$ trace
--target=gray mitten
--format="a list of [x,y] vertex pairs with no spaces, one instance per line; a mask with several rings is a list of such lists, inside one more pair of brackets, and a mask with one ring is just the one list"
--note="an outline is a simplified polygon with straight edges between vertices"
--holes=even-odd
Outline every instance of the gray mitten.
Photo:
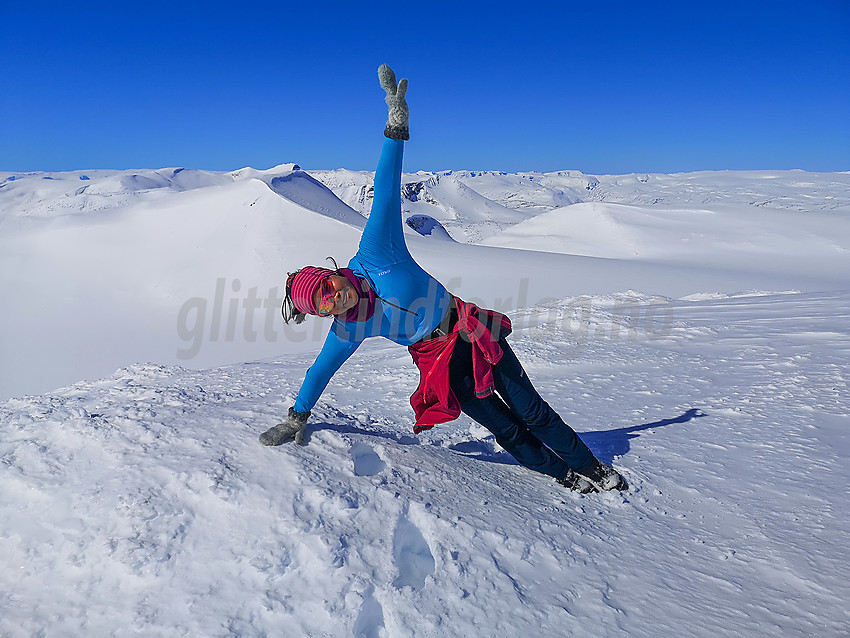
[[385,100],[389,108],[388,119],[384,134],[387,138],[403,140],[409,140],[409,110],[405,99],[408,83],[406,78],[397,83],[393,70],[384,63],[378,70],[379,80],[382,87],[386,92]]
[[296,412],[294,408],[290,408],[288,417],[285,422],[279,424],[269,429],[260,435],[259,440],[262,445],[269,446],[276,446],[294,438],[296,444],[300,445],[304,445],[303,433],[308,419],[311,413],[309,411],[305,412]]

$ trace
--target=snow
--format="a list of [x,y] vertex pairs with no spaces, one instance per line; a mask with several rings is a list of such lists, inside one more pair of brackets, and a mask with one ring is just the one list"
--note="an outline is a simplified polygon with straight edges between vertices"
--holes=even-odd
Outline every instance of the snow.
[[602,459],[619,467],[633,487],[626,493],[581,496],[516,465],[485,430],[464,417],[414,437],[408,397],[419,379],[406,350],[379,339],[367,342],[335,376],[309,420],[306,446],[261,447],[256,437],[286,414],[328,326],[318,320],[283,329],[278,300],[285,272],[333,254],[341,263],[354,253],[369,203],[370,173],[309,171],[288,163],[265,171],[214,172],[173,169],[0,175],[0,291],[9,309],[0,320],[3,365],[0,380],[0,636],[40,635],[594,636],[840,636],[850,634],[848,548],[850,297],[850,174],[775,171],[613,176],[458,171],[404,176],[417,201],[405,200],[405,216],[431,222],[432,236],[406,228],[413,255],[457,294],[512,314],[512,345],[541,393]]

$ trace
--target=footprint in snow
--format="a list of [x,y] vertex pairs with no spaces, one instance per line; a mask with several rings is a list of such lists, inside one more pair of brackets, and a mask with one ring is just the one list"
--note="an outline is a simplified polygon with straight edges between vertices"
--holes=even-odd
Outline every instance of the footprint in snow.
[[384,462],[376,452],[368,445],[361,442],[357,442],[351,448],[351,453],[354,463],[354,472],[356,476],[373,476],[384,470],[386,466]]
[[394,587],[400,589],[405,586],[410,586],[415,590],[419,590],[424,586],[426,577],[435,573],[435,561],[428,545],[419,528],[403,514],[399,518],[393,537],[393,556],[400,575],[393,582]]
[[374,587],[370,587],[364,594],[364,599],[359,613],[354,625],[352,634],[354,638],[380,638],[385,628],[384,622],[383,609],[380,603],[374,596]]

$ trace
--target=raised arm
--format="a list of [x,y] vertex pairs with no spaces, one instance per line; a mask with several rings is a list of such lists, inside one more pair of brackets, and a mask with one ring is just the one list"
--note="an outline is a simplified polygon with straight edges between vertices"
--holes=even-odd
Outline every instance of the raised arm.
[[[389,115],[385,133],[386,138],[376,174],[374,196],[371,215],[363,232],[357,256],[367,272],[373,267],[381,268],[407,260],[412,260],[405,243],[401,217],[401,177],[404,141],[408,139],[408,109],[405,99],[407,80],[396,83],[395,75],[387,65],[379,67],[380,85],[385,89]],[[296,442],[302,443],[304,430],[311,410],[334,374],[358,347],[363,339],[351,341],[339,336],[336,321],[326,338],[323,348],[312,366],[308,369],[296,400],[285,421],[260,434],[260,442],[264,445],[277,445],[294,438]],[[318,314],[313,296],[327,273],[314,267],[306,267],[290,275],[282,313],[285,321],[293,319],[299,324],[307,314]]]
[[379,80],[386,93],[385,100],[389,108],[384,143],[375,176],[374,195],[370,216],[362,235],[358,253],[362,259],[374,265],[392,264],[410,257],[404,238],[401,214],[401,181],[404,141],[409,139],[409,110],[405,99],[408,82],[404,79],[397,83],[394,72],[385,64],[378,69]]

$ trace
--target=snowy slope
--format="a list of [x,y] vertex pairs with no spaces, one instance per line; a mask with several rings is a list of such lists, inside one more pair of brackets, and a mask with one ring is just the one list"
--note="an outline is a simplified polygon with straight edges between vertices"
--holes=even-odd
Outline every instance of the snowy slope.
[[[313,350],[319,347],[327,326],[309,319],[306,328],[284,329],[277,315],[286,273],[308,263],[323,264],[329,254],[343,264],[356,251],[371,175],[347,171],[306,173],[290,163],[264,171],[246,168],[228,174],[178,169],[23,174],[0,174],[0,293],[14,312],[0,315],[0,349],[7,364],[0,368],[0,398],[43,391],[83,379],[95,379],[132,362],[147,361],[203,367]],[[425,211],[408,215],[408,241],[416,258],[455,293],[502,310],[530,307],[545,299],[633,290],[676,298],[696,293],[733,292],[752,289],[817,291],[849,288],[850,175],[791,172],[772,179],[746,173],[692,174],[665,177],[664,197],[690,198],[694,182],[738,185],[722,203],[700,208],[621,205],[593,201],[554,208],[617,181],[610,177],[591,178],[574,172],[515,175],[467,172],[405,175],[406,209]],[[751,193],[789,192],[789,182],[813,203],[808,212],[751,205]],[[617,185],[620,200],[635,196],[646,183],[623,175]],[[342,203],[339,189],[361,189],[364,199]],[[464,244],[475,236],[488,246]],[[449,231],[462,242],[446,241]]]
[[744,270],[760,268],[769,271],[794,273],[822,271],[847,269],[850,251],[850,214],[837,214],[821,210],[802,212],[731,206],[715,206],[710,209],[686,209],[657,206],[651,207],[595,202],[588,202],[557,209],[538,215],[480,243],[486,245],[601,257],[687,263],[723,264]]
[[[285,274],[314,257],[313,245],[332,245],[340,252],[354,252],[365,220],[303,172],[283,169],[261,175],[162,195],[163,188],[134,194],[131,204],[115,204],[104,195],[73,194],[66,182],[64,194],[49,201],[8,215],[0,229],[0,250],[5,266],[0,277],[0,292],[16,311],[1,318],[4,361],[0,383],[4,394],[46,390],[78,379],[97,377],[128,363],[145,360],[179,362],[200,336],[213,347],[200,349],[191,356],[197,366],[269,356],[280,351],[275,344],[284,340],[278,316]],[[297,201],[309,189],[317,203],[316,210],[305,208]],[[238,298],[239,326],[231,319],[230,302]],[[192,340],[181,339],[179,332],[197,325]],[[256,299],[248,327],[246,300]],[[309,349],[313,345],[289,343],[290,351]],[[92,176],[91,185],[102,191],[106,186]],[[40,211],[38,218],[27,214],[34,209]],[[101,180],[114,183],[114,175]]]
[[412,254],[457,295],[511,313],[516,331],[511,341],[538,388],[601,458],[622,468],[633,487],[628,493],[580,497],[514,464],[485,431],[464,418],[414,438],[408,397],[418,381],[406,350],[385,342],[367,342],[334,378],[314,411],[307,447],[262,448],[255,438],[287,411],[328,327],[320,320],[284,329],[278,315],[284,273],[332,254],[343,263],[356,250],[373,176],[345,171],[304,173],[294,165],[220,173],[177,169],[0,175],[0,293],[11,311],[0,315],[3,397],[0,422],[0,635],[554,636],[680,636],[847,635],[848,571],[848,381],[850,292],[850,175],[793,172],[610,176],[462,172],[406,175],[406,208],[443,225],[456,242],[407,229]]
[[406,397],[417,381],[404,349],[377,342],[368,344],[339,372],[314,413],[307,447],[262,448],[255,438],[290,405],[311,356],[305,355],[202,371],[151,365],[123,367],[110,378],[0,405],[0,504],[0,634],[7,636],[55,635],[532,636],[841,636],[848,630],[848,497],[843,487],[850,479],[847,411],[850,294],[719,297],[677,302],[637,295],[600,297],[549,307],[562,320],[520,330],[511,340],[537,385],[600,457],[621,467],[633,486],[629,492],[585,497],[564,493],[553,481],[517,467],[482,429],[463,419],[414,438]]

